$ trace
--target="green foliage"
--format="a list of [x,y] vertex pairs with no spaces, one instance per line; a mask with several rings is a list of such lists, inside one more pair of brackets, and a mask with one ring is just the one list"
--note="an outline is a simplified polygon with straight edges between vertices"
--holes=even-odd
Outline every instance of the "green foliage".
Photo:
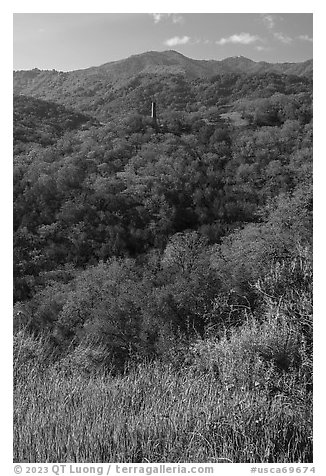
[[[143,364],[131,369],[128,374],[118,377],[93,373],[87,377],[81,376],[79,372],[52,367],[42,373],[34,367],[32,381],[29,367],[21,367],[16,381],[15,408],[14,461],[45,462],[111,462],[115,461],[134,462],[183,462],[284,463],[312,461],[312,425],[311,396],[300,381],[300,372],[279,376],[271,363],[258,359],[261,343],[274,346],[279,338],[279,346],[284,340],[279,332],[273,339],[266,325],[263,338],[259,336],[259,330],[251,326],[231,338],[229,343],[196,344],[193,349],[206,361],[219,355],[222,382],[213,372],[207,373],[196,364],[179,372],[168,365]],[[236,386],[238,379],[242,386]]]
[[[232,71],[239,62],[232,59],[223,63],[229,72],[208,79],[205,72],[212,64],[197,63],[170,51],[167,64],[152,64],[152,58],[135,57],[128,66],[135,72],[130,76],[123,62],[117,64],[117,77],[108,64],[88,75],[37,71],[16,74],[16,90],[62,104],[21,96],[15,97],[14,212],[14,290],[15,428],[15,460],[35,462],[47,461],[206,462],[306,462],[311,461],[312,289],[312,103],[311,78],[267,72],[261,64],[260,74],[250,75]],[[158,103],[158,124],[154,127],[149,114],[152,97]],[[256,64],[240,57],[241,68],[252,70]],[[149,60],[148,73],[141,72]]]
[[54,103],[21,95],[14,97],[14,128],[13,133],[15,153],[19,153],[25,149],[27,143],[37,143],[46,146],[54,144],[58,138],[68,131],[80,128],[81,126],[88,127],[98,122],[88,116],[69,110],[62,106]]
[[259,224],[249,224],[226,237],[213,259],[216,267],[222,275],[222,280],[229,288],[234,288],[240,294],[250,293],[250,286],[260,277],[264,276],[273,264],[280,262],[287,269],[291,269],[291,261],[300,257],[299,253],[302,248],[311,247],[312,209],[312,192],[310,187],[304,187],[303,189],[299,188],[292,196],[285,196],[281,195],[273,202],[267,206],[264,222]]
[[[15,284],[15,300],[30,298],[39,284],[38,274],[51,271],[67,263],[77,267],[91,265],[114,256],[136,256],[154,247],[162,250],[172,234],[190,229],[202,231],[214,243],[243,223],[256,221],[257,210],[279,194],[291,192],[310,172],[312,142],[309,109],[311,105],[310,81],[302,79],[298,82],[292,78],[274,75],[274,94],[254,99],[250,94],[259,85],[267,87],[269,75],[258,78],[235,74],[218,76],[212,80],[189,80],[178,74],[164,78],[147,74],[134,78],[122,88],[121,98],[116,90],[110,118],[105,117],[105,123],[92,122],[84,115],[67,110],[62,106],[23,96],[15,97],[15,128],[28,123],[35,134],[43,134],[43,127],[49,132],[51,141],[44,141],[25,134],[18,139],[15,157],[14,174]],[[222,119],[223,111],[235,110],[250,119],[260,107],[277,111],[278,125],[240,126],[229,125]],[[159,105],[159,127],[154,131],[149,115],[150,99],[154,94]],[[49,73],[52,79],[62,84],[70,75]],[[29,80],[43,79],[48,75],[35,71]],[[214,105],[208,103],[214,95],[219,98]],[[103,82],[92,99],[101,95]],[[87,104],[88,112],[93,109]]]

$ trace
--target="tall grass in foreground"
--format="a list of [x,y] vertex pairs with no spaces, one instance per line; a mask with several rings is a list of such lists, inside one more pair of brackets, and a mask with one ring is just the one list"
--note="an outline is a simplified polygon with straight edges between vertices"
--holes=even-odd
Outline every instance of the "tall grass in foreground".
[[45,343],[18,333],[15,339],[14,462],[21,462],[277,462],[312,462],[312,424],[311,393],[309,389],[310,363],[301,334],[285,321],[275,319],[260,325],[255,322],[248,323],[224,339],[197,342],[189,353],[189,362],[180,370],[158,363],[138,364],[125,375],[116,377],[103,374],[88,376],[59,369],[55,365],[43,368],[40,364]]

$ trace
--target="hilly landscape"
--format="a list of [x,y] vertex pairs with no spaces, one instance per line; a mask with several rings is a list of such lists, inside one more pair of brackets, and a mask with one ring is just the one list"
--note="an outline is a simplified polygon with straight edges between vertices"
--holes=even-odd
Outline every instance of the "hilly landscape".
[[[193,60],[175,51],[147,52],[97,67],[67,72],[34,70],[14,71],[14,462],[40,462],[235,463],[313,463],[312,404],[312,153],[313,149],[312,60],[301,63],[260,63],[240,56],[218,60]],[[152,101],[156,101],[157,117],[151,117]]]
[[[77,71],[67,72],[31,70],[14,72],[14,93],[56,102],[85,113],[90,113],[102,120],[115,116],[117,111],[145,113],[145,108],[150,111],[150,104],[154,94],[164,111],[168,106],[175,109],[182,104],[166,104],[166,95],[170,96],[169,91],[176,92],[178,103],[185,95],[191,95],[191,103],[204,100],[207,104],[207,98],[200,93],[205,87],[207,97],[214,83],[213,94],[220,95],[219,101],[228,100],[248,94],[242,91],[243,83],[251,76],[259,76],[260,80],[256,86],[257,90],[249,93],[258,97],[269,82],[272,93],[274,81],[280,81],[284,84],[274,86],[274,91],[283,92],[292,87],[294,83],[310,84],[312,79],[312,60],[301,63],[270,64],[265,62],[255,62],[243,57],[234,57],[219,61],[210,61],[190,59],[175,51],[151,52],[138,55],[119,61],[107,63],[101,66]],[[225,78],[220,88],[214,82],[218,82]],[[125,103],[129,105],[125,110]]]

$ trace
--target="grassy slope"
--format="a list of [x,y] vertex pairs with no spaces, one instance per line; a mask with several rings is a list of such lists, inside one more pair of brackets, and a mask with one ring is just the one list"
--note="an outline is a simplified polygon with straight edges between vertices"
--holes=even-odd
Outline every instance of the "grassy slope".
[[37,366],[37,360],[42,361],[45,347],[41,341],[19,334],[15,338],[15,412],[14,461],[19,462],[225,462],[312,462],[312,397],[308,385],[311,364],[301,335],[296,327],[273,315],[261,324],[251,321],[221,340],[200,341],[188,352],[189,362],[179,370],[167,364],[151,363],[137,365],[125,375],[116,377],[100,373],[87,376],[64,368],[49,367],[45,370]]

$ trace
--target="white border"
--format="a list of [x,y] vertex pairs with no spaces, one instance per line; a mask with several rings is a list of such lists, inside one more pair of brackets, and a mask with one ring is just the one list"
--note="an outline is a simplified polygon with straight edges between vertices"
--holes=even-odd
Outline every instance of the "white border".
[[[201,13],[205,12],[226,13],[314,13],[314,118],[315,122],[314,133],[314,254],[314,314],[315,318],[314,343],[314,463],[316,474],[322,474],[322,465],[324,453],[324,438],[323,425],[325,421],[324,401],[324,356],[325,320],[324,311],[325,307],[323,283],[325,271],[324,249],[325,245],[324,222],[326,221],[324,188],[326,155],[324,151],[325,145],[324,135],[325,119],[325,104],[324,95],[325,83],[324,64],[326,60],[323,54],[326,45],[324,37],[325,19],[323,3],[315,1],[292,1],[276,0],[272,2],[245,1],[221,2],[203,2],[173,1],[169,0],[156,2],[143,1],[139,3],[123,2],[114,3],[95,0],[84,2],[61,0],[55,2],[25,1],[16,1],[1,6],[1,43],[5,50],[5,67],[1,73],[2,78],[1,85],[2,98],[1,119],[1,141],[2,145],[1,164],[2,169],[1,198],[1,216],[2,232],[1,236],[2,264],[1,282],[2,324],[4,328],[1,334],[1,378],[3,383],[2,396],[1,440],[0,444],[2,468],[0,473],[8,475],[13,474],[12,455],[12,323],[11,319],[12,277],[12,162],[12,13],[21,13],[145,13],[150,12]],[[248,465],[218,466],[217,472],[224,474],[249,474]]]

